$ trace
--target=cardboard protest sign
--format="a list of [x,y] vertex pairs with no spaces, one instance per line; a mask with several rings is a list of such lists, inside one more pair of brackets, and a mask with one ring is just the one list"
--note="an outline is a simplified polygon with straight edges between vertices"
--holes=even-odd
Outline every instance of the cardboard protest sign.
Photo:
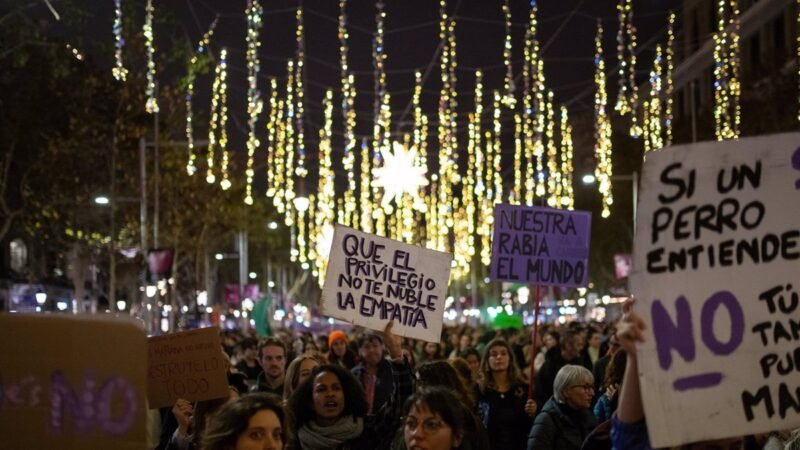
[[671,148],[647,156],[642,180],[631,287],[637,302],[636,308],[648,324],[646,340],[639,348],[641,390],[653,447],[668,447],[698,441],[794,428],[800,425],[800,300],[800,132],[713,143],[702,143]]
[[322,295],[322,314],[375,330],[383,330],[389,320],[396,321],[393,331],[396,335],[436,342],[440,341],[446,294],[449,280],[452,255],[411,245],[336,225]]
[[151,408],[158,408],[173,405],[179,397],[191,401],[198,401],[228,397],[227,367],[223,359],[218,328],[210,327],[148,338],[148,400]]
[[527,282],[533,284],[572,287],[585,286],[587,281],[591,216],[588,212],[563,210],[541,207],[534,207],[497,204],[494,213],[494,228],[492,248],[491,279],[496,280]]
[[140,450],[146,447],[146,403],[145,394],[146,336],[142,325],[128,318],[0,314],[0,434],[3,448],[22,449],[95,449]]

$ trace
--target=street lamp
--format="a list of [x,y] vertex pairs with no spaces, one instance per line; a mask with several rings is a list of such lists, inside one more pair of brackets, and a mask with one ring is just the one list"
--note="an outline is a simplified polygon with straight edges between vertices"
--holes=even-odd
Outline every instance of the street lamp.
[[108,197],[104,196],[97,196],[96,198],[95,196],[94,202],[99,205],[107,205],[110,203],[110,199]]
[[278,223],[274,221],[270,221],[267,226],[269,230],[276,230],[278,227]]
[[303,196],[298,196],[293,200],[295,208],[300,212],[304,212],[307,211],[310,205],[310,202],[308,198]]
[[[632,182],[633,220],[634,231],[636,226],[636,216],[638,200],[638,172],[635,171],[628,175],[612,175],[610,179],[612,181],[628,181]],[[586,185],[591,185],[595,183],[596,179],[592,173],[582,175],[582,182]]]

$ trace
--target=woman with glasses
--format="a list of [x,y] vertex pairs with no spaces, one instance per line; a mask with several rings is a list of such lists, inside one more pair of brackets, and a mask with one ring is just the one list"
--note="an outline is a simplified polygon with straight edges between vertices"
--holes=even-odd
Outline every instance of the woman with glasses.
[[522,450],[526,448],[526,440],[525,431],[530,429],[533,417],[537,409],[536,403],[528,398],[528,385],[522,377],[509,344],[501,338],[496,338],[487,344],[480,367],[481,376],[475,398],[477,411],[491,439],[491,448],[497,450]]
[[546,402],[531,428],[528,438],[528,450],[580,450],[583,443],[586,438],[596,426],[596,420],[590,409],[594,393],[594,381],[592,373],[583,366],[573,365],[565,365],[556,375],[553,388],[554,395]]
[[404,408],[403,437],[406,449],[444,450],[488,450],[488,443],[485,437],[476,433],[471,413],[456,396],[452,390],[441,386],[434,386],[421,388],[416,394],[409,399]]

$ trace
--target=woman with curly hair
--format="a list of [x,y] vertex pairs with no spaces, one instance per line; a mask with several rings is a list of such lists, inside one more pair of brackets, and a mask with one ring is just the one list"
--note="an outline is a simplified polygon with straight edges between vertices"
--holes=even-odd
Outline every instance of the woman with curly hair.
[[284,431],[284,415],[280,398],[272,394],[254,393],[238,399],[225,405],[213,416],[203,439],[202,450],[282,450],[285,442]]
[[476,408],[490,437],[492,437],[491,448],[498,450],[526,450],[526,434],[519,430],[529,430],[537,407],[536,403],[528,398],[528,385],[521,375],[508,342],[500,338],[495,338],[487,344],[480,368],[481,376],[476,394]]

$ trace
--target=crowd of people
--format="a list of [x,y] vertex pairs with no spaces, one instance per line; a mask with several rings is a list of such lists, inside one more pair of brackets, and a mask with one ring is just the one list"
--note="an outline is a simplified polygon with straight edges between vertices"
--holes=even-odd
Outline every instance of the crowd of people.
[[[465,326],[445,329],[440,343],[420,342],[395,336],[390,323],[382,333],[367,330],[333,331],[326,335],[293,335],[283,329],[261,340],[234,330],[223,333],[224,356],[231,362],[228,372],[230,394],[227,398],[191,403],[182,399],[152,420],[154,429],[160,430],[157,450],[193,450],[338,449],[511,450],[650,449],[637,374],[636,342],[643,340],[645,323],[633,310],[630,301],[621,320],[613,324],[587,324],[576,321],[560,327],[541,326],[537,349],[533,352],[529,335],[521,330],[492,330]],[[783,450],[800,448],[800,430],[687,445],[682,449],[753,449]]]

